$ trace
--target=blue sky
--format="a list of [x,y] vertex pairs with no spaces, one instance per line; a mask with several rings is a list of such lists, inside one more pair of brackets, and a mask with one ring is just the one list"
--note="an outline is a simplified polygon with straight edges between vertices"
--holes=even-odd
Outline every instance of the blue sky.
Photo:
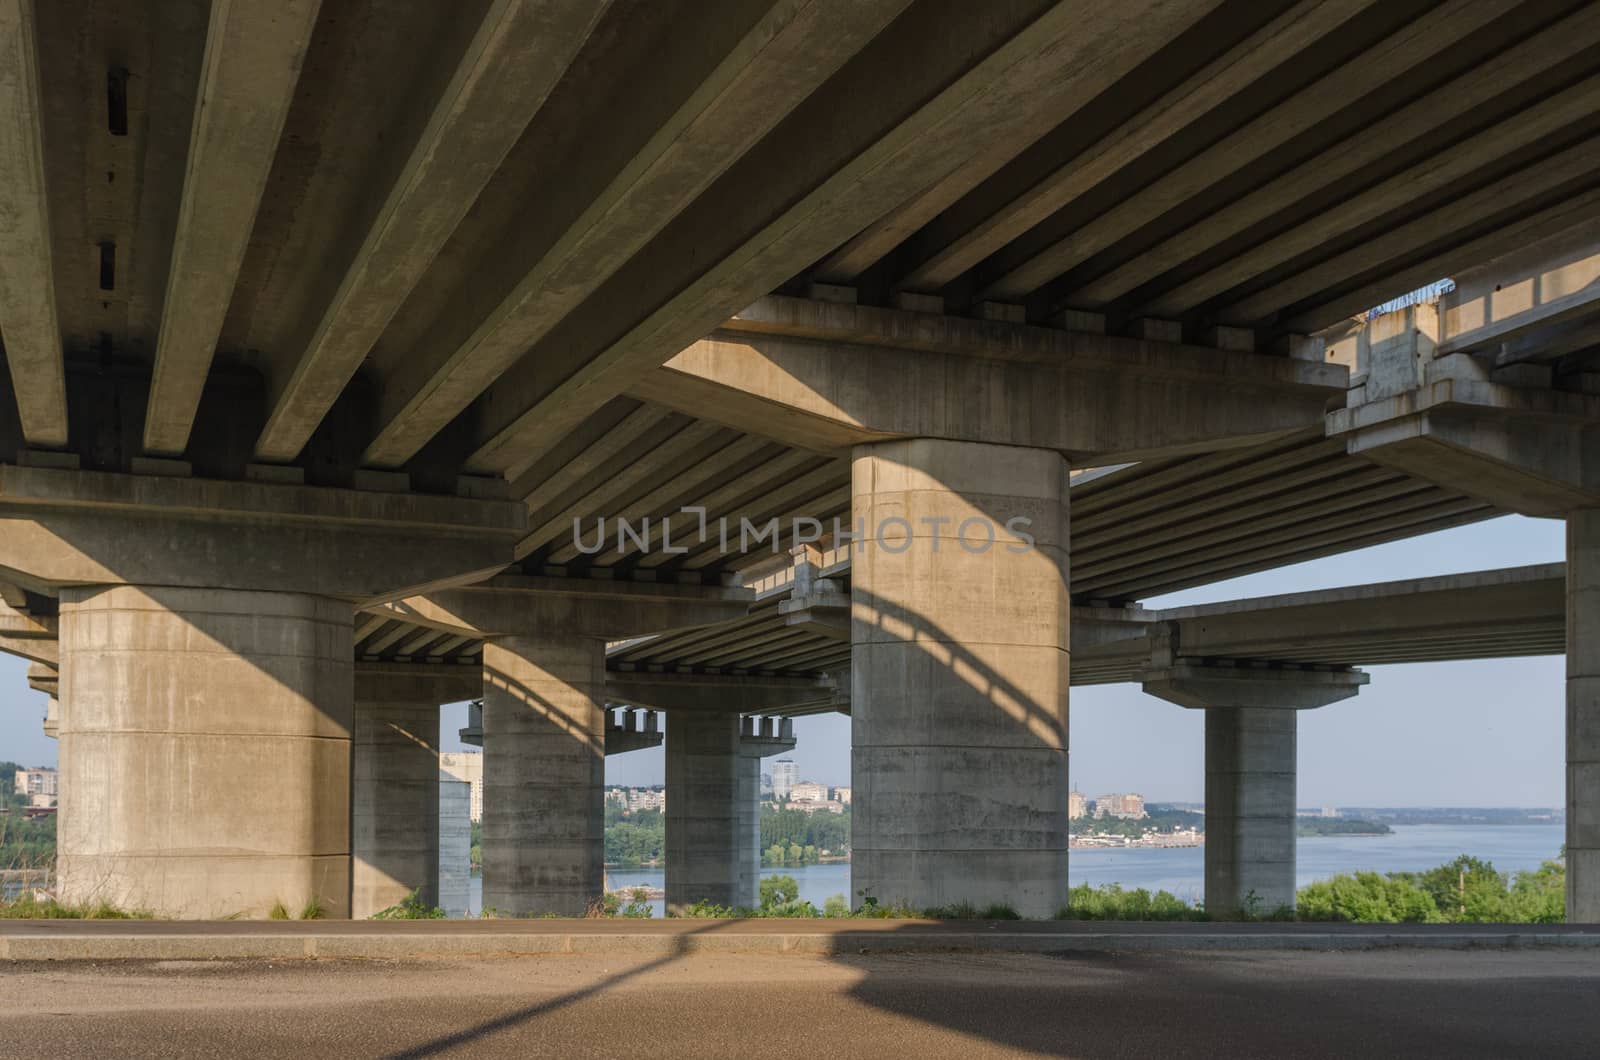
[[[1564,663],[1560,656],[1372,668],[1372,682],[1354,699],[1300,715],[1300,805],[1485,805],[1560,806],[1564,799]],[[1071,707],[1071,773],[1074,784],[1087,793],[1135,790],[1154,800],[1200,801],[1203,789],[1203,716],[1146,696],[1134,685],[1074,689]],[[1148,601],[1153,608],[1555,561],[1564,559],[1563,526],[1557,521],[1509,517],[1250,576]],[[44,766],[55,762],[56,747],[40,730],[45,698],[26,688],[24,661],[0,654],[0,758]],[[831,784],[849,784],[849,718],[830,715],[796,720],[799,743],[793,755],[804,777]],[[665,772],[660,749],[617,756],[607,762],[608,783],[660,784]],[[455,731],[465,720],[464,704],[444,708],[445,747],[456,748]]]

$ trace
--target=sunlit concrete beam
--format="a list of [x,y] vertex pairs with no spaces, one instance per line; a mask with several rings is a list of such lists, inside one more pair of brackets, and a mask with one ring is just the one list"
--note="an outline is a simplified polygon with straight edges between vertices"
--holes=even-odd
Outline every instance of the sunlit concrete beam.
[[36,44],[35,0],[0,0],[0,339],[9,368],[24,437],[30,446],[61,449],[69,440],[62,338],[57,310],[42,136],[44,113]]
[[143,437],[145,451],[160,455],[180,455],[185,450],[257,212],[279,144],[321,0],[285,0],[272,4],[217,0],[212,6],[169,275],[166,287]]

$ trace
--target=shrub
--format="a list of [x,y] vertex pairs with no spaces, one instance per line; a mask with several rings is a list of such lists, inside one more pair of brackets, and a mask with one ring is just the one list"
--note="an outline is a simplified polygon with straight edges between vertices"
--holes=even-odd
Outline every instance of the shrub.
[[419,889],[411,891],[399,904],[387,908],[373,915],[370,919],[381,920],[398,920],[441,919],[445,918],[445,911],[437,906],[429,907],[421,898]]

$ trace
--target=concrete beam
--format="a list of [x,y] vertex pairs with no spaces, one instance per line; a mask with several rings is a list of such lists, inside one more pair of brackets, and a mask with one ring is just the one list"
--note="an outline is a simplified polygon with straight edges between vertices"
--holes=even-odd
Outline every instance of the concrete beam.
[[482,666],[451,663],[410,663],[370,662],[357,660],[354,668],[355,696],[357,701],[369,703],[422,702],[437,704],[455,703],[480,698],[483,693]]
[[[1311,195],[1358,177],[1364,170],[1415,140],[1423,130],[1435,129],[1459,119],[1554,66],[1600,44],[1600,10],[1586,6],[1531,37],[1495,53],[1460,76],[1360,130],[1359,135],[1344,140],[1336,150],[1322,152],[1266,184],[1208,214],[1116,268],[1082,285],[1069,300],[1090,305],[1106,305],[1213,247],[1219,246]],[[1151,302],[1142,311],[1160,314],[1163,302]],[[1275,62],[1281,60],[1281,52],[1271,52]],[[1302,21],[1313,22],[1319,14]]]
[[[1512,511],[1533,516],[1553,516],[1600,503],[1600,397],[1549,390],[1506,386],[1492,381],[1486,365],[1462,353],[1434,359],[1410,346],[1391,350],[1398,378],[1380,375],[1376,363],[1366,386],[1353,391],[1350,406],[1327,415],[1327,434],[1345,438],[1350,452]],[[1407,370],[1417,385],[1404,389]]]
[[[599,189],[495,309],[482,321],[453,321],[402,362],[383,388],[380,429],[364,454],[367,464],[398,467],[661,231],[700,194],[905,7],[909,0],[805,0],[774,4],[712,68],[674,114],[647,138],[617,172],[584,174],[583,185]],[[669,46],[686,46],[698,62],[705,42],[684,37]],[[671,64],[672,56],[656,56],[658,63]]]
[[[849,283],[901,243],[964,198],[1010,160],[1008,151],[994,149],[1002,145],[1033,143],[1060,127],[1095,97],[1115,85],[1165,45],[1219,6],[1214,0],[1121,9],[1118,30],[1089,61],[1068,64],[1054,82],[1043,87],[1030,107],[996,111],[992,122],[969,139],[965,163],[895,209],[830,255],[815,271],[816,278],[831,283]],[[942,281],[935,277],[900,284],[912,290],[937,291],[954,276]],[[1103,30],[1096,20],[1110,12],[1084,12],[1082,31],[1087,37]],[[1280,59],[1289,41],[1281,41],[1276,53]],[[1240,72],[1243,84],[1256,75]],[[1205,105],[1197,102],[1197,114]]]
[[662,710],[683,711],[732,711],[742,713],[767,713],[781,711],[786,707],[832,700],[835,687],[825,679],[772,677],[755,675],[625,672],[609,670],[606,677],[607,700]]
[[1217,706],[1254,709],[1299,710],[1319,708],[1354,696],[1370,681],[1369,674],[1356,670],[1270,669],[1266,667],[1212,664],[1180,658],[1167,666],[1157,666],[1140,675],[1144,692],[1184,707],[1201,710]]
[[295,458],[528,124],[610,4],[607,0],[498,0],[485,12],[477,32],[391,185],[377,218],[355,248],[341,251],[351,261],[304,347],[289,361],[287,370],[270,374],[271,412],[254,449],[258,460],[285,463]]
[[[774,410],[796,412],[856,442],[902,437],[928,437],[1056,449],[1076,460],[1111,462],[1255,443],[1290,434],[1318,421],[1343,384],[1342,366],[980,321],[965,321],[865,307],[766,299],[765,306],[836,326],[808,328],[804,337],[749,327],[742,315],[713,336],[689,346],[659,371],[695,380],[703,416],[746,428],[764,419],[770,435],[785,426]],[[815,445],[814,430],[793,440]]]
[[0,0],[0,331],[24,437],[30,446],[62,449],[69,440],[61,327],[57,311],[42,131],[45,109],[41,94],[36,35],[35,0]]
[[[1073,154],[1065,165],[1057,164],[1061,154],[1051,155],[1042,172],[1022,190],[958,228],[954,222],[916,215],[918,222],[931,222],[930,230],[913,238],[910,257],[917,263],[897,284],[912,291],[939,291],[1077,198],[1119,172],[1281,63],[1284,57],[1311,46],[1370,4],[1369,0],[1343,0],[1339,3],[1299,2],[1125,122],[1110,135]],[[880,257],[893,247],[878,233],[898,218],[898,212],[851,243],[871,247]],[[952,213],[957,216],[971,207],[958,205]]]
[[523,533],[525,512],[516,504],[447,497],[24,467],[0,467],[0,571],[19,572],[40,585],[134,584],[297,591],[362,600],[495,573],[510,561],[511,545]]
[[368,609],[375,613],[438,630],[476,637],[508,636],[539,629],[559,629],[575,635],[617,639],[718,622],[745,615],[755,595],[749,590],[734,587],[500,575],[473,585],[416,596]]
[[151,454],[178,456],[184,452],[260,202],[274,160],[321,0],[285,0],[271,5],[219,1],[212,5],[201,81],[194,116],[182,198],[167,284],[143,434],[144,449]]
[[[1388,77],[1402,77],[1501,16],[1512,6],[1512,2],[1474,3],[1469,0],[1451,0],[1402,27],[1356,62],[1338,64],[1327,74],[1257,114],[1254,118],[1062,238],[1047,241],[1040,236],[1021,241],[994,256],[983,271],[992,278],[982,288],[983,297],[1015,302],[1132,233],[1159,216],[1261,159],[1348,107],[1372,90],[1372,70],[1380,67]],[[1063,296],[1052,308],[1086,308]]]

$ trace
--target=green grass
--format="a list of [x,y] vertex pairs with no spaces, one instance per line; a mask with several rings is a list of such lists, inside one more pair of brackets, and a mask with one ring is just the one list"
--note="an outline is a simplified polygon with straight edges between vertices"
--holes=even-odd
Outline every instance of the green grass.
[[1095,888],[1082,884],[1069,890],[1067,903],[1055,916],[1060,920],[1119,921],[1201,921],[1209,919],[1202,908],[1192,907],[1167,891],[1150,892],[1144,889],[1124,890],[1120,885],[1112,884]]
[[12,900],[0,902],[0,919],[154,919],[149,912],[123,910],[105,902],[74,904],[61,904],[52,899],[36,899],[30,892]]
[[427,905],[420,896],[420,889],[411,891],[400,903],[373,914],[371,919],[380,920],[444,919],[446,915],[441,907]]

